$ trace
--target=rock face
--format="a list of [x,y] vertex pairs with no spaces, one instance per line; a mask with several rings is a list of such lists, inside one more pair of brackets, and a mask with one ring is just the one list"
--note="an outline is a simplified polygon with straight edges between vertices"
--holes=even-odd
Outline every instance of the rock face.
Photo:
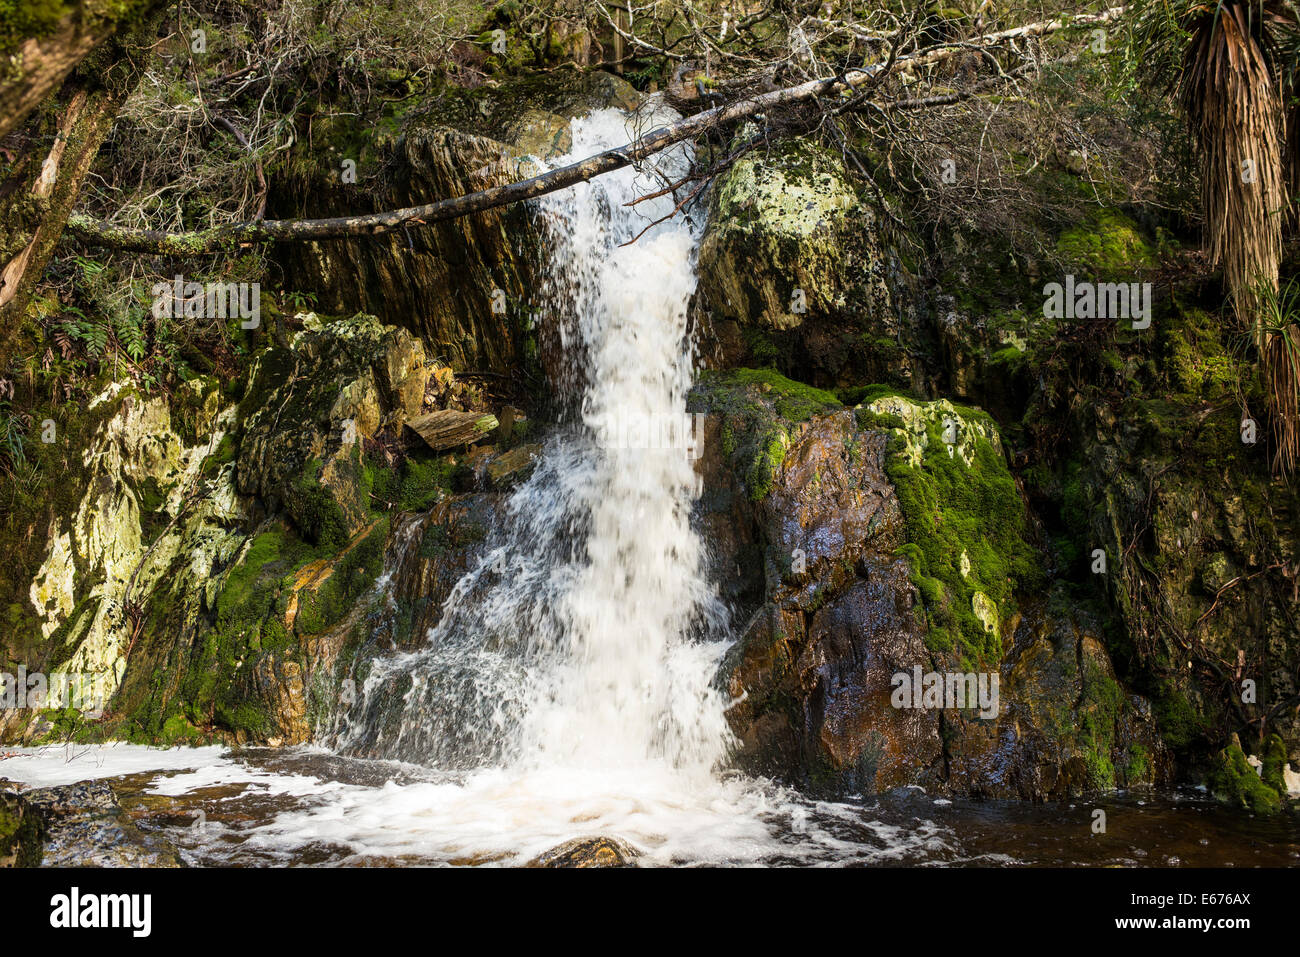
[[9,609],[16,631],[46,636],[28,647],[6,641],[7,675],[20,666],[52,683],[56,674],[85,683],[5,705],[0,736],[25,742],[80,736],[125,737],[164,743],[209,739],[297,744],[311,738],[318,710],[330,710],[334,668],[366,608],[360,602],[382,570],[394,505],[428,505],[449,492],[451,469],[437,459],[404,465],[397,495],[393,469],[363,452],[382,433],[391,444],[403,421],[422,410],[427,375],[422,344],[408,333],[361,316],[324,321],[308,314],[290,343],[270,346],[256,358],[240,404],[229,404],[214,381],[198,380],[171,397],[141,395],[114,384],[90,404],[82,471],[65,479],[68,510],[50,508],[44,558],[31,583],[28,605]]
[[[55,671],[39,662],[58,662],[60,672],[79,676],[87,704],[81,709],[97,714],[122,680],[127,652],[142,616],[141,601],[168,584],[167,574],[174,564],[202,573],[231,555],[241,539],[230,530],[245,514],[231,490],[229,472],[213,470],[208,464],[232,426],[234,408],[219,411],[220,393],[210,379],[189,391],[199,396],[198,417],[190,421],[203,435],[187,441],[166,397],[144,397],[114,382],[89,404],[99,423],[82,457],[83,473],[63,479],[73,484],[80,502],[73,513],[51,516],[45,560],[31,583],[29,601],[47,641],[44,658],[32,661],[29,671]],[[48,721],[28,725],[37,708],[21,713],[21,727],[11,719],[8,734],[29,736],[49,728]],[[66,695],[48,697],[43,707],[61,708],[74,704]]]
[[[1170,763],[1155,730],[1148,701],[1122,690],[1102,644],[1060,603],[1042,607],[1004,578],[1009,571],[1034,584],[1013,561],[1018,551],[1034,556],[1021,498],[1007,474],[996,429],[985,419],[945,402],[921,403],[886,395],[852,410],[822,411],[832,398],[776,377],[733,374],[706,381],[693,400],[717,418],[705,431],[703,527],[730,525],[734,534],[714,537],[716,567],[740,569],[751,578],[732,592],[738,603],[753,610],[723,672],[737,702],[727,716],[738,737],[741,764],[821,791],[874,793],[909,783],[962,794],[1038,799],[1166,780]],[[901,681],[928,674],[971,677],[986,698],[900,699]],[[966,537],[927,555],[926,521]],[[1015,547],[972,519],[985,514],[1022,540]],[[921,491],[928,481],[944,482],[947,512]],[[749,458],[757,448],[770,453],[759,470]],[[747,487],[739,476],[759,477]]]
[[876,382],[921,386],[921,367],[910,357],[918,324],[905,317],[904,277],[898,260],[885,241],[883,228],[872,205],[860,201],[837,157],[812,146],[797,144],[743,156],[720,180],[711,193],[708,224],[699,253],[699,307],[708,320],[709,342],[705,353],[724,366],[773,362],[787,375],[824,385]]
[[322,723],[329,725],[352,686],[358,653],[417,644],[436,621],[453,586],[480,556],[506,489],[526,475],[540,453],[519,410],[510,408],[508,435],[485,413],[494,444],[437,454],[413,435],[405,442],[403,425],[422,413],[465,417],[464,405],[481,409],[482,394],[457,381],[446,366],[428,363],[419,339],[366,315],[327,318],[301,313],[294,336],[270,344],[255,357],[237,405],[204,379],[172,396],[143,397],[123,386],[111,386],[92,404],[83,473],[67,478],[61,506],[40,517],[48,524],[47,543],[24,604],[8,610],[15,633],[42,637],[5,643],[6,673],[69,672],[94,678],[95,700],[52,696],[9,701],[18,689],[5,679],[0,738],[27,743],[80,738],[124,737],[154,743],[217,741],[297,744],[311,740]]
[[[425,341],[439,342],[441,355],[458,369],[512,370],[524,364],[524,306],[537,240],[524,207],[514,206],[427,227],[352,240],[297,244],[283,255],[298,287],[314,293],[318,309],[330,313],[367,312],[388,323],[404,325]],[[289,201],[297,216],[326,217],[423,205],[535,175],[537,167],[503,143],[451,129],[416,129],[371,160],[376,169],[360,168],[358,184],[339,183],[339,169],[311,169],[311,180],[300,183],[301,195]],[[396,169],[381,185],[369,185],[380,169]]]
[[361,473],[361,445],[383,428],[396,429],[420,413],[427,376],[423,345],[406,331],[383,326],[371,317],[360,315],[324,326],[311,314],[288,348],[273,347],[258,356],[242,403],[242,437],[236,474],[240,493],[258,496],[272,508],[281,502],[295,524],[316,544],[342,545],[368,525],[371,510]]
[[[524,82],[449,93],[403,105],[404,112],[376,124],[358,124],[342,118],[323,125],[317,134],[329,147],[303,145],[271,204],[277,215],[291,217],[329,217],[423,205],[527,178],[540,172],[538,162],[569,149],[569,119],[601,106],[634,109],[641,98],[629,84],[609,73],[550,75],[544,83]],[[317,307],[327,313],[365,312],[438,345],[438,355],[456,369],[515,374],[535,360],[539,346],[530,322],[538,303],[530,302],[542,239],[527,205],[516,205],[430,226],[357,239],[284,245],[284,267],[299,289],[315,294]],[[355,163],[355,182],[343,181],[344,160]]]
[[1015,633],[1013,645],[1000,667],[1001,710],[995,722],[972,720],[963,712],[950,715],[945,726],[949,784],[957,792],[996,798],[1066,799],[1080,793],[1170,783],[1172,775],[1171,755],[1159,736],[1149,700],[1126,691],[1119,682],[1095,627],[1074,619],[1067,608],[1027,609]]
[[[1186,411],[1161,398],[1133,395],[1118,403],[1081,406],[1078,416],[1084,451],[1071,466],[1062,487],[1062,516],[1084,531],[1087,546],[1104,550],[1109,560],[1107,575],[1094,577],[1115,604],[1126,625],[1130,654],[1149,672],[1154,702],[1169,744],[1184,755],[1216,753],[1223,740],[1216,729],[1237,727],[1267,714],[1269,731],[1280,734],[1294,763],[1300,756],[1300,643],[1296,639],[1300,608],[1296,555],[1300,553],[1300,497],[1296,484],[1269,476],[1264,450],[1241,441],[1242,417],[1228,387],[1205,384],[1207,400]],[[1183,325],[1166,332],[1182,349],[1199,331]],[[1201,354],[1189,373],[1207,376],[1217,356]],[[1246,741],[1246,750],[1258,752],[1263,741]],[[1089,561],[1086,551],[1075,558],[1081,567]]]

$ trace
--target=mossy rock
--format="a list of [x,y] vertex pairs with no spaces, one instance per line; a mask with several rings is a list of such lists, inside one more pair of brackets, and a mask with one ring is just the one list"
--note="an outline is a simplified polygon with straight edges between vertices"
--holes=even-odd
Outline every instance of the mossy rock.
[[1207,786],[1216,798],[1224,803],[1261,815],[1273,815],[1282,811],[1285,792],[1281,792],[1262,779],[1259,773],[1252,767],[1238,742],[1234,742],[1218,754],[1218,763],[1207,778]]
[[44,821],[38,810],[17,793],[0,790],[0,869],[18,867],[39,867],[43,855]]
[[728,365],[772,363],[785,374],[810,381],[838,385],[866,379],[917,386],[920,323],[909,320],[912,300],[907,273],[873,205],[860,200],[857,188],[838,155],[798,139],[767,151],[754,151],[737,160],[712,189],[708,219],[699,249],[699,304],[708,330]]
[[251,383],[241,404],[241,435],[236,473],[240,491],[284,506],[302,534],[313,543],[338,548],[367,525],[372,507],[371,486],[374,476],[364,461],[360,444],[384,427],[397,428],[420,409],[426,376],[423,345],[404,330],[383,325],[370,316],[324,318],[309,314],[288,347],[274,346],[260,354],[250,374]]
[[791,431],[818,414],[842,408],[842,404],[833,394],[792,380],[771,369],[736,369],[723,372],[712,371],[703,373],[688,400],[688,411],[722,415],[722,450],[741,479],[751,501],[758,502],[766,497],[791,441]]
[[927,647],[936,652],[952,652],[967,664],[1000,662],[1003,652],[1001,622],[1014,615],[1016,591],[1037,588],[1044,580],[1040,553],[1035,544],[1026,505],[1004,459],[999,432],[987,414],[946,401],[919,402],[897,394],[884,394],[856,408],[860,424],[888,430],[892,436],[886,472],[895,489],[907,529],[908,543],[899,550],[908,560],[928,617]]
[[1113,208],[1106,208],[1092,214],[1084,223],[1066,230],[1057,240],[1056,251],[1062,260],[1076,268],[1088,270],[1088,278],[1137,280],[1138,274],[1155,266],[1154,252],[1139,226],[1127,215]]

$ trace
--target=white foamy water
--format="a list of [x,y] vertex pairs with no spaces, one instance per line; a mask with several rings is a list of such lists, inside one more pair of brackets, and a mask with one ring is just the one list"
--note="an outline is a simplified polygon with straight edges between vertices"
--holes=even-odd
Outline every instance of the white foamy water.
[[88,780],[149,772],[194,769],[223,763],[224,747],[212,747],[161,749],[123,743],[91,745],[56,745],[34,748],[0,748],[0,777],[22,783],[30,787],[45,787],[65,785]]

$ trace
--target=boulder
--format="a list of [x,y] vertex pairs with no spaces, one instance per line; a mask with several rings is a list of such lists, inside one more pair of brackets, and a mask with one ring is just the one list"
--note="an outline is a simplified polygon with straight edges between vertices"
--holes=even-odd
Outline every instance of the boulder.
[[611,837],[595,837],[574,839],[549,850],[528,863],[527,867],[563,868],[636,867],[637,852],[624,842]]
[[825,386],[878,381],[918,387],[924,382],[919,363],[912,358],[918,324],[909,317],[906,284],[899,260],[887,243],[878,212],[859,197],[838,157],[812,145],[794,142],[769,151],[749,153],[736,162],[712,188],[707,223],[700,247],[698,307],[706,319],[706,356],[725,366],[772,361],[784,373]]
[[[1082,619],[1063,598],[1047,603],[1040,597],[1042,556],[1024,501],[1004,462],[1000,434],[987,415],[943,400],[925,403],[887,392],[853,409],[835,409],[833,398],[770,373],[739,372],[705,376],[692,397],[692,408],[708,414],[699,469],[705,482],[699,517],[713,544],[716,574],[742,579],[727,592],[744,626],[719,675],[735,699],[727,717],[737,737],[740,764],[825,793],[874,793],[909,784],[958,794],[1037,799],[1166,782],[1171,768],[1148,701],[1123,689],[1094,623]],[[920,688],[929,678],[987,696],[922,698]],[[901,695],[919,679],[915,700]]]

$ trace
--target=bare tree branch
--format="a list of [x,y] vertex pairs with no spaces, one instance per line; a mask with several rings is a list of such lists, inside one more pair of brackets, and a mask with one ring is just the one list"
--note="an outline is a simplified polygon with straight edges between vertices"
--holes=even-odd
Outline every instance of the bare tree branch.
[[[542,196],[638,162],[675,144],[695,138],[709,130],[728,125],[771,110],[842,93],[872,83],[878,84],[893,68],[933,64],[958,53],[993,47],[1016,39],[1046,35],[1068,27],[1103,23],[1119,17],[1126,8],[1116,7],[1102,13],[1040,22],[989,34],[958,44],[950,44],[845,72],[842,76],[821,78],[720,105],[670,125],[647,132],[630,143],[532,178],[425,205],[363,215],[320,219],[264,220],[236,223],[201,231],[179,233],[120,228],[80,215],[68,218],[67,234],[87,244],[160,255],[198,255],[250,243],[308,241],[380,234],[397,229],[436,223]],[[916,101],[903,101],[903,108],[924,105]]]

